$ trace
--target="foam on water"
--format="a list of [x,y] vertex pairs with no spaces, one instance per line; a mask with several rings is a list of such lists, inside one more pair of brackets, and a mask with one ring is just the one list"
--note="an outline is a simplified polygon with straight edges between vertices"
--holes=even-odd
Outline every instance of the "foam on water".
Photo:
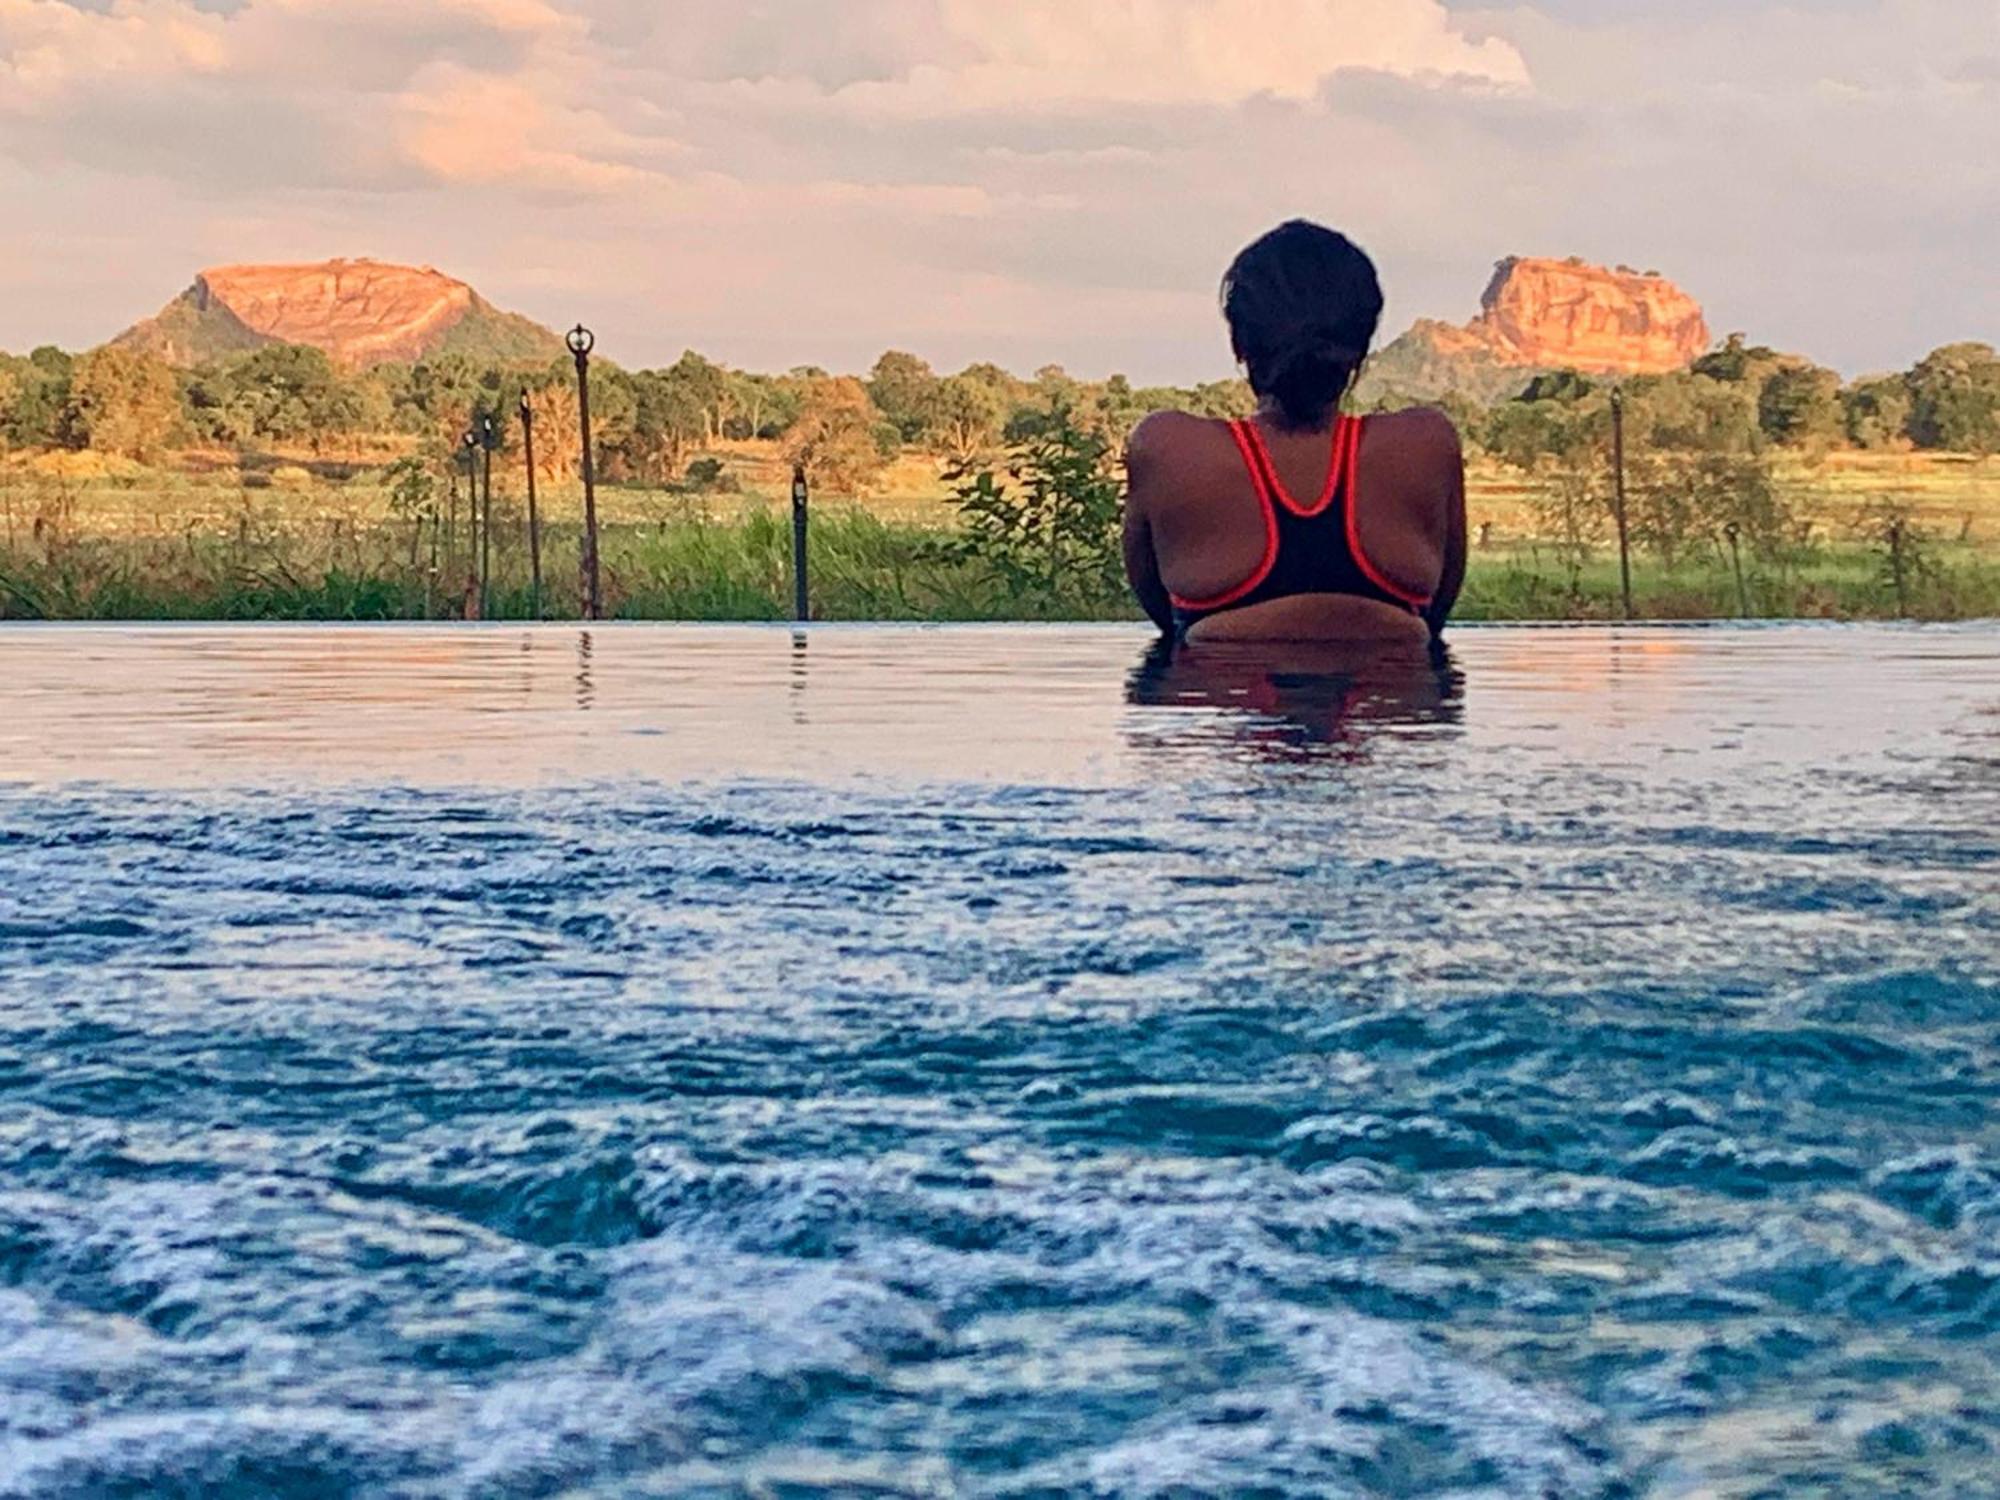
[[1113,631],[677,631],[276,631],[1,631],[0,840],[0,1495],[1425,1494],[1977,1493],[2000,1443],[2000,630],[1970,629],[1467,633],[1443,674],[1189,673]]

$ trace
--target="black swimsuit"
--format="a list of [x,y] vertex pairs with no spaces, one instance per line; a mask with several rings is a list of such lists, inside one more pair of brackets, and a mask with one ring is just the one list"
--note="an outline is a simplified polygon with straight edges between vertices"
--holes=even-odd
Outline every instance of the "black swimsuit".
[[1300,506],[1279,480],[1265,441],[1253,420],[1236,420],[1229,425],[1255,488],[1266,527],[1267,546],[1260,567],[1239,586],[1215,598],[1195,600],[1172,596],[1176,633],[1183,637],[1195,625],[1218,614],[1272,600],[1310,594],[1337,594],[1373,600],[1422,617],[1433,601],[1398,587],[1371,564],[1363,550],[1357,526],[1357,463],[1364,418],[1340,416],[1334,424],[1328,482],[1315,505]]

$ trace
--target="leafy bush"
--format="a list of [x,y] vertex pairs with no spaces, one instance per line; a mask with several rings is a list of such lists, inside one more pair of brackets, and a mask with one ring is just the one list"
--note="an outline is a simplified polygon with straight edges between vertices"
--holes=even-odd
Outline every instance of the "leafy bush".
[[1121,537],[1124,496],[1107,435],[1082,426],[1073,407],[1059,401],[1021,428],[1008,444],[1004,477],[977,465],[955,464],[945,475],[962,522],[960,533],[939,545],[940,556],[983,567],[1016,597],[1091,606],[1121,595],[1124,589]]

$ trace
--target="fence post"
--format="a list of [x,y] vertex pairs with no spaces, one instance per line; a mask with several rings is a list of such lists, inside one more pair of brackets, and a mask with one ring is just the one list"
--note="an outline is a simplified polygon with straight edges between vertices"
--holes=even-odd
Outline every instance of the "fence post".
[[795,466],[792,485],[794,616],[796,622],[805,623],[810,620],[810,597],[808,565],[809,507],[809,486],[804,466]]
[[1620,556],[1622,604],[1624,619],[1630,621],[1634,616],[1625,466],[1624,425],[1624,402],[1622,390],[1614,388],[1611,395],[1614,472],[1614,509]]
[[592,332],[580,324],[567,337],[566,342],[575,360],[577,374],[585,509],[582,566],[584,581],[586,617],[594,621],[602,619],[602,594],[598,523],[595,495],[594,457],[589,404],[589,358],[595,342]]

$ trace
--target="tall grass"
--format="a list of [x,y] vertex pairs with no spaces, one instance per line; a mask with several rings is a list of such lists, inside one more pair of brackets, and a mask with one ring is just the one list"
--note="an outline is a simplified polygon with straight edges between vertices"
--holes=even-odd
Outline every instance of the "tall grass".
[[[0,619],[139,620],[458,620],[479,613],[463,507],[448,534],[389,516],[380,494],[363,485],[317,485],[300,493],[253,495],[231,487],[143,484],[101,490],[17,486],[0,497]],[[1935,526],[1915,528],[1898,572],[1880,536],[1825,528],[1821,540],[1770,562],[1745,554],[1741,589],[1727,556],[1693,554],[1671,569],[1642,554],[1635,563],[1635,611],[1644,618],[1961,618],[2000,615],[2000,555],[1983,540]],[[612,492],[603,542],[608,612],[629,619],[778,620],[791,611],[790,524],[783,511],[752,501],[705,502]],[[815,511],[810,556],[815,616],[830,620],[970,621],[1134,618],[1135,610],[1119,588],[1059,599],[1005,580],[999,570],[940,542],[952,534],[944,507],[918,519],[834,504]],[[1473,620],[1616,619],[1622,614],[1615,556],[1601,548],[1575,567],[1548,544],[1507,540],[1476,548],[1460,617]],[[524,620],[536,614],[517,499],[498,503],[488,614]],[[557,497],[545,532],[543,618],[578,617],[580,530],[567,497]]]
[[[86,620],[409,620],[477,617],[477,589],[465,558],[411,564],[407,539],[384,533],[280,532],[256,537],[72,538],[0,547],[0,618]],[[1960,618],[2000,615],[2000,564],[1965,546],[1939,544],[1911,571],[1900,602],[1886,557],[1862,545],[1831,546],[1783,569],[1749,565],[1740,592],[1731,568],[1710,560],[1669,569],[1642,559],[1634,570],[1637,613],[1644,618]],[[815,616],[827,620],[963,621],[1132,618],[1135,610],[1120,593],[1082,601],[1021,595],[977,563],[943,554],[935,528],[881,520],[862,512],[832,512],[814,521],[810,558]],[[771,512],[752,512],[739,520],[687,519],[612,528],[603,539],[608,611],[629,619],[776,620],[790,616],[790,524]],[[1577,571],[1530,546],[1476,554],[1459,614],[1468,620],[1615,619],[1622,613],[1616,560],[1598,556]],[[579,613],[579,530],[565,524],[546,536],[542,617],[573,618]],[[527,619],[536,612],[524,556],[510,548],[497,552],[489,597],[492,618]]]

